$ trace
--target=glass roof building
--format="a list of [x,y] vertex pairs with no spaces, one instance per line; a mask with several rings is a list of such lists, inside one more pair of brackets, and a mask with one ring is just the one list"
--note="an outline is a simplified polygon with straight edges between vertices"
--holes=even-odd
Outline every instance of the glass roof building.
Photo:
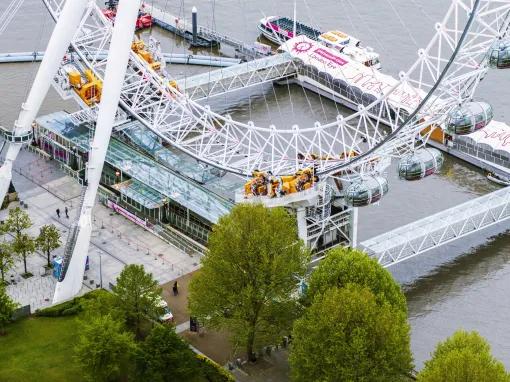
[[[241,187],[244,182],[242,178],[229,174],[224,174],[164,145],[155,134],[147,130],[138,121],[130,121],[117,127],[110,141],[102,178],[102,186],[112,192],[115,201],[154,223],[160,225],[169,224],[201,244],[206,244],[209,228],[233,207],[235,190]],[[54,158],[72,168],[85,178],[85,168],[94,126],[88,123],[78,123],[67,112],[56,112],[36,119],[35,143]]]

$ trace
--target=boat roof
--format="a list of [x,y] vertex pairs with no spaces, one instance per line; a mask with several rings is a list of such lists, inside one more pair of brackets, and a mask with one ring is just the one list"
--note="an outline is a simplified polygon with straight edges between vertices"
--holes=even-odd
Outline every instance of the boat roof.
[[319,37],[320,40],[325,40],[328,42],[335,44],[340,44],[344,45],[350,42],[351,36],[343,32],[335,30],[334,30],[323,33]]
[[465,136],[459,136],[455,139],[463,140],[476,145],[485,145],[489,147],[491,151],[504,157],[509,158],[510,156],[510,126],[505,123],[492,120],[488,125],[483,128]]
[[[340,81],[345,83],[349,86],[356,87],[364,93],[369,94],[377,98],[389,92],[400,83],[398,80],[377,70],[368,67],[333,48],[329,48],[318,42],[312,40],[304,36],[299,36],[289,40],[279,48],[286,51],[295,59],[299,59],[305,65],[312,66],[321,72],[326,73],[331,77],[333,81]],[[393,90],[389,96],[389,102],[395,107],[399,107],[404,109],[410,113],[414,111],[426,94],[422,90],[414,88],[407,83],[403,83]]]
[[[273,16],[265,18],[261,20],[262,25],[268,23],[279,28],[289,32],[293,32],[294,26],[294,21],[292,18],[281,16]],[[296,20],[296,35],[303,35],[316,41],[322,33],[320,30],[316,29]]]
[[362,48],[354,46],[349,45],[347,46],[343,47],[342,52],[348,55],[355,56],[361,60],[362,61],[371,59],[380,57],[379,56],[379,54],[373,51],[367,50],[366,48]]

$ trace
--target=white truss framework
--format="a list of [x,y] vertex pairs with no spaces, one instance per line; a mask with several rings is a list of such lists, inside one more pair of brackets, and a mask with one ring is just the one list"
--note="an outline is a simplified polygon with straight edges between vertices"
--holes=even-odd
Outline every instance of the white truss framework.
[[406,225],[385,233],[361,243],[360,247],[371,256],[376,257],[381,265],[388,267],[475,232],[510,219],[510,186],[496,191]]
[[[418,59],[407,72],[401,72],[398,84],[370,105],[360,106],[358,111],[344,118],[340,115],[334,122],[301,128],[297,126],[278,127],[274,126],[265,127],[233,120],[229,115],[220,115],[207,106],[198,103],[169,85],[169,78],[164,78],[147,67],[147,63],[132,52],[121,99],[121,107],[174,146],[203,162],[233,173],[250,176],[252,169],[270,170],[275,174],[286,174],[304,166],[301,155],[313,154],[317,156],[316,164],[318,174],[329,174],[344,170],[362,172],[368,164],[386,157],[397,157],[416,148],[415,138],[426,126],[442,124],[447,113],[454,107],[472,98],[477,85],[487,72],[487,52],[494,40],[506,34],[509,26],[510,0],[453,0],[442,22],[435,24],[436,32],[429,44],[418,52]],[[105,61],[98,53],[107,50],[110,42],[112,26],[95,2],[91,2],[89,11],[83,20],[81,30],[72,45],[83,61],[100,78],[104,77]],[[409,91],[410,86],[417,90],[415,95],[429,94],[427,98],[408,119],[399,109],[392,118],[381,119],[382,112],[391,108],[388,98],[391,93]],[[63,0],[43,0],[54,18],[58,18]],[[363,154],[355,158],[331,160],[341,153],[354,150]]]
[[242,89],[280,80],[296,74],[296,68],[292,61],[292,57],[289,54],[285,53],[250,61],[227,68],[216,70],[177,81],[178,87],[180,90],[185,92],[187,96],[193,100],[199,100],[235,91]]

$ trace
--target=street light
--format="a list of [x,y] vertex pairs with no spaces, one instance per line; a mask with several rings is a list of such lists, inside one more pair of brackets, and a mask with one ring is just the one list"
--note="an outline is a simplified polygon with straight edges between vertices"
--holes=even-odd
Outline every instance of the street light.
[[103,288],[102,271],[102,255],[101,251],[98,252],[99,256],[99,262],[100,278],[100,286],[101,290]]

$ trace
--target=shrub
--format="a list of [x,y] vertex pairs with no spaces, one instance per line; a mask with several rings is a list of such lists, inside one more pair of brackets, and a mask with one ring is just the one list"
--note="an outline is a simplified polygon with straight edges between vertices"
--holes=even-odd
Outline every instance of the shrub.
[[232,374],[215,362],[207,357],[197,353],[197,359],[199,362],[200,367],[206,380],[209,382],[235,382],[235,379]]
[[35,316],[46,317],[53,317],[68,316],[75,315],[83,311],[83,306],[82,301],[87,300],[95,299],[102,293],[109,293],[106,291],[98,289],[90,292],[82,296],[64,302],[60,304],[48,307],[49,308],[40,309],[35,312]]

